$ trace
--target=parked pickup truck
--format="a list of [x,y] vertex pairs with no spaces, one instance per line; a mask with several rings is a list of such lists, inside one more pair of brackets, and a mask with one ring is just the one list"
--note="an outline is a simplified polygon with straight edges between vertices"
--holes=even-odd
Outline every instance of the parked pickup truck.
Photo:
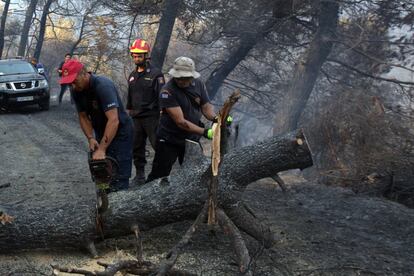
[[50,105],[50,90],[49,85],[45,77],[41,74],[27,61],[19,59],[5,59],[0,61],[0,108],[7,109],[14,107],[37,104],[43,110],[48,110]]

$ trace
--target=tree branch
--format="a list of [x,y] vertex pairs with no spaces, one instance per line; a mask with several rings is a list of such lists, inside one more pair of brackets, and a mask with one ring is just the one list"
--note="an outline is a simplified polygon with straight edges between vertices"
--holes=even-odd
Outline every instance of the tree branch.
[[208,206],[206,203],[197,218],[189,229],[188,229],[186,233],[179,242],[170,251],[167,255],[167,259],[162,262],[157,272],[157,276],[162,276],[167,275],[175,263],[183,247],[187,245],[190,240],[192,236],[203,222],[206,220],[207,214],[207,210]]
[[383,81],[394,83],[402,85],[414,85],[414,82],[404,81],[399,80],[391,78],[387,78],[376,76],[373,75],[363,71],[355,67],[333,58],[328,58],[327,61],[329,62],[336,63],[350,70],[358,73],[366,77],[378,80]]
[[233,245],[237,254],[239,262],[239,271],[244,275],[252,275],[250,270],[250,266],[251,260],[246,246],[242,236],[240,232],[228,216],[224,212],[224,211],[218,208],[217,215],[218,221],[220,225],[225,233],[229,233],[232,237]]
[[11,184],[9,183],[4,183],[6,184],[1,184],[0,187],[0,189],[10,187]]
[[269,248],[273,246],[277,242],[277,238],[271,231],[269,227],[263,224],[260,220],[256,218],[253,212],[249,210],[247,206],[243,202],[239,202],[239,203],[231,207],[226,209],[226,212],[231,219],[238,228],[251,236],[264,246],[265,248]]

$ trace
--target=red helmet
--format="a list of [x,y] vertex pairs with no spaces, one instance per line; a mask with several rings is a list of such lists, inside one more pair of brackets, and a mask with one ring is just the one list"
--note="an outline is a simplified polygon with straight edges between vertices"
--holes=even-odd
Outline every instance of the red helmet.
[[149,54],[150,50],[150,46],[149,43],[142,39],[136,39],[133,43],[130,48],[130,53],[145,53]]

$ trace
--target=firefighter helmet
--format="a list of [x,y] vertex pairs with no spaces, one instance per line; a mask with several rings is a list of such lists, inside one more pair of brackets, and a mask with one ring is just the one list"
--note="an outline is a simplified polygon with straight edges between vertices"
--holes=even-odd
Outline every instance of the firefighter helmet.
[[149,54],[150,50],[150,46],[148,42],[142,39],[136,39],[133,43],[130,48],[130,53],[138,53],[136,54],[144,53]]

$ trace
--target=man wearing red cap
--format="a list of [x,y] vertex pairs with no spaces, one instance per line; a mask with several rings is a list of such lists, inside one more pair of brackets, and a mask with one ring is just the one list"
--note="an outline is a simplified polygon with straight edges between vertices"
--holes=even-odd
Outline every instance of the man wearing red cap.
[[73,89],[73,97],[78,113],[81,128],[88,140],[89,148],[93,152],[92,159],[97,160],[104,159],[107,155],[112,157],[118,162],[119,166],[116,179],[111,182],[111,191],[127,189],[129,185],[129,178],[131,175],[133,130],[132,121],[126,112],[114,83],[106,77],[94,75],[88,72],[83,64],[77,60],[70,60],[63,65],[62,72],[61,84],[71,84]]

